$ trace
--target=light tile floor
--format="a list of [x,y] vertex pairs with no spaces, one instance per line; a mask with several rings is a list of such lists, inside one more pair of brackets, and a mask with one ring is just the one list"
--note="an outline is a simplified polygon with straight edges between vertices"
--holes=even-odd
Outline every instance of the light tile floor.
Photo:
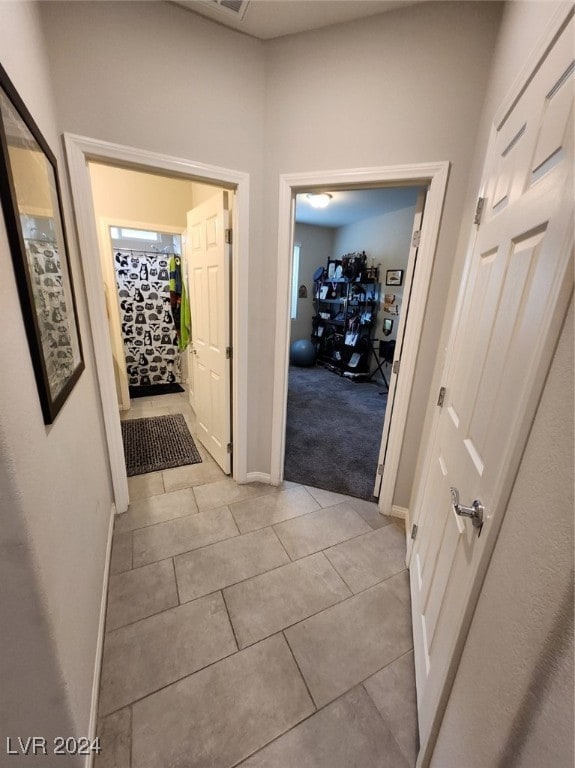
[[[403,526],[378,514],[375,504],[288,482],[278,489],[259,483],[240,486],[228,479],[200,445],[203,463],[130,478],[131,509],[115,521],[101,687],[99,732],[103,749],[96,768],[407,768],[416,764],[417,724],[409,595]],[[193,435],[196,421],[184,393],[137,401],[124,419],[183,412]]]

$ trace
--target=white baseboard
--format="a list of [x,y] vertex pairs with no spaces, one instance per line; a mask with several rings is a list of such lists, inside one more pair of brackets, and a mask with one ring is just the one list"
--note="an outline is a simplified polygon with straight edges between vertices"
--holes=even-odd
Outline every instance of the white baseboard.
[[392,505],[389,515],[390,516],[406,520],[409,518],[409,509],[395,505]]
[[242,481],[246,483],[253,482],[259,482],[261,483],[272,484],[271,477],[270,473],[256,472],[247,472],[245,478],[246,479]]
[[[88,735],[91,743],[98,736],[97,729],[99,695],[102,661],[107,605],[107,597],[112,541],[116,511],[115,503],[111,506],[105,560],[97,640],[95,657],[93,681],[91,700],[91,708]],[[94,752],[86,757],[85,768],[93,768],[94,760]]]

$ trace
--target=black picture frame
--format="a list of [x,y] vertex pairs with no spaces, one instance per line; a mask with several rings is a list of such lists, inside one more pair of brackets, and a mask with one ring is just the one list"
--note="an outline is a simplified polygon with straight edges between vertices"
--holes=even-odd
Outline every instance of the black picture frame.
[[386,285],[401,286],[403,282],[404,270],[400,269],[395,270],[386,270]]
[[44,421],[47,425],[53,422],[67,399],[85,367],[67,245],[56,159],[5,70],[0,64],[0,196],[20,303]]
[[383,333],[386,337],[392,333],[394,321],[390,318],[384,318],[383,323]]

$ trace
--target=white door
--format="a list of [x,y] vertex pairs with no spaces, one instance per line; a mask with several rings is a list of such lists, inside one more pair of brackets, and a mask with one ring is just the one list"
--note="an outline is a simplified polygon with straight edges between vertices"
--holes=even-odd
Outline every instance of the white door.
[[229,227],[228,192],[221,192],[187,213],[187,246],[189,290],[192,328],[192,353],[193,407],[196,415],[198,438],[227,475],[231,472],[231,396],[230,269],[230,246],[226,241],[226,231]]
[[[573,95],[573,24],[572,20],[541,62],[509,110],[494,127],[486,161],[484,182],[485,212],[466,266],[458,313],[454,319],[449,361],[445,373],[446,396],[429,449],[415,504],[415,518],[418,528],[410,562],[413,622],[421,749],[417,766],[426,766],[437,730],[485,570],[502,518],[572,289]],[[486,507],[483,529],[474,527],[472,520],[455,514],[450,487],[459,489],[461,504],[470,507],[476,499]]]
[[[396,344],[394,352],[394,361],[400,361],[411,291],[417,260],[419,240],[418,236],[421,231],[426,197],[427,192],[423,191],[418,194],[416,205],[403,291],[403,298],[401,306],[401,312],[396,337]],[[388,448],[388,442],[394,403],[398,374],[393,372],[393,366],[388,377],[389,384],[382,436],[378,461],[378,467],[376,475],[373,496],[379,498]],[[397,464],[393,468],[396,475],[399,461],[400,445],[397,449]],[[391,498],[383,504],[385,511],[389,509],[392,500]],[[392,497],[394,488],[390,488]]]

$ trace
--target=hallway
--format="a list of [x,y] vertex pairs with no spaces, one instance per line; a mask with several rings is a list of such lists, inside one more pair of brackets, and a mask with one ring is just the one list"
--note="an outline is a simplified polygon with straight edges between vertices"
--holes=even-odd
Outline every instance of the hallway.
[[[147,768],[209,766],[216,768],[286,768],[303,765],[318,768],[405,768],[415,765],[417,734],[409,591],[403,522],[381,517],[374,504],[290,482],[277,489],[260,483],[239,486],[226,477],[200,446],[203,463],[130,478],[131,509],[115,521],[99,710],[102,750],[96,768]],[[194,418],[185,393],[136,402],[128,418],[183,412],[194,435]]]

